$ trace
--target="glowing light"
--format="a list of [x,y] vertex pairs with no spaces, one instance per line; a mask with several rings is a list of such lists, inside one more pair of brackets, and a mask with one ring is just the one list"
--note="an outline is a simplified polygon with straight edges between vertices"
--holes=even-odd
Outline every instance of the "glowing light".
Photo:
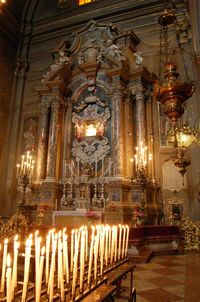
[[92,136],[96,136],[97,131],[95,126],[92,124],[91,124],[87,126],[86,129],[86,136],[91,137]]

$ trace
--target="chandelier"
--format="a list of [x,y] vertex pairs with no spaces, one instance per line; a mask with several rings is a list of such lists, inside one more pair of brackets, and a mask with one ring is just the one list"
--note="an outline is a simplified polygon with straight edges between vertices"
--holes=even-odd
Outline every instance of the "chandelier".
[[[184,112],[184,108],[183,105],[187,99],[193,95],[194,89],[194,83],[190,80],[185,61],[184,52],[183,47],[180,41],[179,27],[175,13],[171,10],[165,10],[159,18],[160,30],[160,55],[159,78],[155,85],[154,94],[157,101],[163,105],[164,112],[167,117],[171,120],[173,128],[176,129],[177,122]],[[181,80],[179,77],[178,66],[178,60],[177,56],[178,52],[180,55],[181,61],[185,74],[185,79]],[[172,26],[175,30],[175,39],[169,35],[173,32],[172,30]],[[176,45],[170,45],[175,42],[176,40]]]

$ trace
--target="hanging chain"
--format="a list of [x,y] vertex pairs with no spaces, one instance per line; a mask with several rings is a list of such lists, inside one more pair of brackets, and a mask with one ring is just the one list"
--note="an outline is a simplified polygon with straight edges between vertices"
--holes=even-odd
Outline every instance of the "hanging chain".
[[180,27],[178,22],[176,18],[176,24],[175,24],[177,29],[176,38],[178,46],[180,50],[180,53],[183,64],[183,68],[185,73],[186,78],[188,82],[191,82],[191,80],[190,76],[188,72],[188,69],[186,64],[186,60],[184,54],[184,49],[181,43],[180,42]]
[[161,76],[162,62],[162,53],[163,55],[162,47],[163,47],[162,45],[163,41],[162,43],[163,39],[163,35],[162,26],[160,26],[160,53],[159,68],[159,82],[161,83],[162,81]]

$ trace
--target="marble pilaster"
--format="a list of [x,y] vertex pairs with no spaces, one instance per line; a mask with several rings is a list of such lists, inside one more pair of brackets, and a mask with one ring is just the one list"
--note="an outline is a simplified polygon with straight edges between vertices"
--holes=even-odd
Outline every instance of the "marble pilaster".
[[136,131],[135,132],[136,137],[135,140],[136,145],[138,146],[140,141],[142,141],[145,146],[146,144],[146,116],[145,103],[145,99],[142,86],[138,86],[132,89],[132,93],[135,99],[135,116],[134,120],[135,126]]
[[50,125],[49,136],[48,147],[47,162],[46,177],[46,181],[53,181],[55,180],[56,172],[56,163],[57,151],[58,131],[58,127],[59,109],[60,105],[57,97],[52,101],[51,106],[51,112]]
[[47,148],[48,144],[48,112],[50,105],[48,102],[44,102],[46,103],[41,103],[40,107],[42,112],[41,124],[39,138],[38,149],[37,166],[36,175],[36,179],[38,182],[45,179],[46,169]]
[[112,128],[113,134],[113,155],[115,164],[114,166],[115,176],[122,176],[123,172],[123,143],[122,122],[122,114],[123,116],[122,109],[122,104],[123,94],[121,89],[116,88],[113,95],[112,99],[113,105],[113,124]]

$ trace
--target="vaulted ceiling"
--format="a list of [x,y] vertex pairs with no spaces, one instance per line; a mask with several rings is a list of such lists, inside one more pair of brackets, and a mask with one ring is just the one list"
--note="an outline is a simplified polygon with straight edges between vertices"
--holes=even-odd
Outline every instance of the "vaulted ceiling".
[[20,28],[21,20],[25,4],[28,1],[24,0],[7,0],[5,5],[2,7],[2,11],[0,14],[0,42],[3,38],[3,43],[1,43],[1,49],[3,46],[10,50],[10,46],[12,51],[16,51],[17,49],[18,43],[20,36]]

